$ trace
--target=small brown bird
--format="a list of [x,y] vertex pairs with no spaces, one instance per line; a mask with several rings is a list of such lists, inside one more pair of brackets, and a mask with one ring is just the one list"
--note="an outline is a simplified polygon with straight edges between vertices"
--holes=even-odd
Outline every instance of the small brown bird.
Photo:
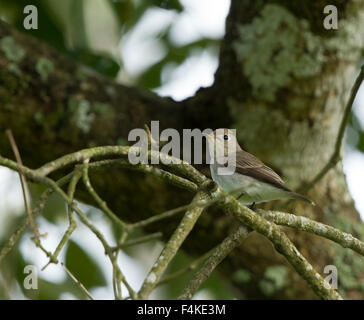
[[[206,136],[210,153],[214,155],[214,161],[210,166],[211,175],[213,180],[223,189],[234,196],[242,203],[246,205],[252,205],[264,202],[281,199],[298,199],[309,203],[315,205],[313,201],[298,193],[292,191],[285,186],[283,181],[279,175],[253,155],[243,150],[238,143],[234,132],[228,129],[218,129]],[[229,160],[235,160],[235,172],[230,175],[223,175],[219,174],[219,168],[224,168]],[[224,155],[226,162],[220,164],[216,155]],[[233,148],[228,147],[228,145],[235,147]],[[236,150],[231,152],[231,149]]]

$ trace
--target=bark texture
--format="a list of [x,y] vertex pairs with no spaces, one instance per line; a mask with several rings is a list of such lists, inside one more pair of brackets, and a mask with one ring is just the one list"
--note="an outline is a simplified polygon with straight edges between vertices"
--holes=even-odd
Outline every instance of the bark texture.
[[[293,190],[312,179],[326,163],[333,151],[336,136],[355,72],[364,37],[364,1],[330,1],[339,8],[339,30],[325,30],[322,25],[324,2],[291,1],[257,2],[233,0],[226,24],[226,34],[221,44],[220,64],[212,87],[199,90],[194,97],[178,103],[169,98],[161,98],[151,93],[117,84],[76,64],[46,45],[0,21],[0,131],[11,128],[21,152],[24,165],[37,167],[57,157],[89,146],[114,144],[126,141],[129,130],[159,119],[162,128],[201,128],[236,127],[241,146],[275,169]],[[247,298],[283,298],[298,299],[315,298],[313,293],[263,237],[253,233],[229,256],[220,268],[221,274],[236,287],[240,295]],[[127,220],[135,221],[185,203],[193,197],[145,175],[129,171],[112,170],[91,177],[96,190],[112,209]],[[307,195],[318,204],[315,208],[299,202],[289,204],[288,211],[335,226],[360,238],[364,237],[364,229],[347,189],[341,163],[332,170]],[[325,265],[334,264],[339,272],[339,290],[346,297],[362,299],[364,284],[364,260],[349,250],[342,249],[328,241],[300,232],[288,231],[288,235],[319,273],[323,274]],[[204,213],[184,245],[184,249],[191,254],[201,254],[221,241],[238,221],[212,209]],[[11,151],[5,135],[0,134],[0,153],[11,158]],[[176,224],[176,220],[154,226],[169,235]],[[90,201],[81,191],[78,195],[81,200]],[[273,208],[277,203],[270,203],[265,208]]]

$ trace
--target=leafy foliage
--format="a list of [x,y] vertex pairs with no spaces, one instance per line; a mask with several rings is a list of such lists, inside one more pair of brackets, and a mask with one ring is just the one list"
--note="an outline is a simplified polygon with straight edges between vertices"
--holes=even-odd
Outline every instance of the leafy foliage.
[[67,267],[78,280],[88,289],[93,287],[102,286],[106,285],[106,280],[104,276],[97,263],[87,254],[74,242],[70,240],[66,255],[66,263]]
[[347,143],[352,147],[357,149],[362,152],[364,152],[364,129],[361,125],[360,122],[357,117],[356,113],[354,112],[351,118],[351,120],[349,124],[348,135]]
[[[38,22],[39,26],[38,30],[27,30],[28,33],[46,42],[54,47],[59,51],[68,55],[77,61],[90,67],[104,75],[115,79],[122,68],[122,62],[119,57],[112,55],[106,51],[102,52],[96,51],[92,48],[87,35],[85,16],[85,0],[64,0],[61,5],[57,2],[38,0],[31,1],[25,0],[1,0],[0,9],[7,20],[19,29],[24,31],[23,24],[24,15],[23,10],[24,6],[31,4],[37,6],[39,18]],[[148,89],[155,89],[162,85],[161,73],[166,65],[173,65],[177,66],[182,63],[195,51],[201,49],[216,48],[217,43],[216,39],[203,38],[182,46],[175,44],[169,33],[170,29],[168,27],[162,35],[158,35],[158,39],[166,50],[167,54],[159,61],[151,65],[136,78],[134,83]],[[182,13],[184,9],[179,0],[161,0],[143,1],[121,0],[108,0],[104,3],[108,3],[120,27],[119,36],[121,38],[134,28],[149,9],[156,8]],[[62,15],[57,14],[61,6],[66,13]]]

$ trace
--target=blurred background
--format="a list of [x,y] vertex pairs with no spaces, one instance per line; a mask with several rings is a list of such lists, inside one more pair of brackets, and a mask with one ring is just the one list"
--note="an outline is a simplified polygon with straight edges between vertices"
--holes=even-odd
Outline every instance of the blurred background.
[[[229,10],[230,0],[65,0],[61,1],[53,0],[0,0],[0,18],[23,31],[23,7],[31,3],[38,8],[39,29],[27,31],[79,62],[121,83],[139,86],[176,100],[182,100],[192,95],[201,87],[209,86],[213,83],[214,73],[218,65],[219,41],[224,36],[225,20]],[[45,271],[39,272],[39,290],[24,290],[23,285],[25,265],[32,264],[40,270],[48,261],[45,255],[35,247],[27,232],[5,260],[0,269],[0,299],[87,299],[85,295],[67,275],[60,265],[50,265]],[[79,223],[69,243],[62,253],[60,258],[91,293],[95,299],[113,299],[112,280],[112,268],[95,236]],[[354,111],[346,133],[344,159],[344,167],[348,185],[358,211],[364,218],[364,87],[362,86],[354,105]],[[0,248],[25,215],[20,183],[18,174],[0,166]],[[134,289],[139,289],[145,276],[163,246],[159,241],[130,247],[119,256],[121,268]],[[37,219],[40,231],[49,234],[42,241],[47,249],[53,251],[67,227],[66,207],[57,196],[52,196],[43,215]],[[234,299],[232,292],[216,274],[208,280],[196,295],[194,299]],[[158,288],[151,298],[166,299],[176,298],[190,275],[188,274]],[[83,209],[111,242],[115,241],[112,225],[99,210],[82,204]],[[172,272],[189,263],[188,257],[179,252],[168,271]],[[42,190],[34,185],[31,190],[34,200]]]

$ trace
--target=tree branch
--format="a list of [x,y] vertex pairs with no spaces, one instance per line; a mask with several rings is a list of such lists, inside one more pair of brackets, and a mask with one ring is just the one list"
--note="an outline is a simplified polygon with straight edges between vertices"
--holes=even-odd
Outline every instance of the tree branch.
[[163,234],[161,232],[157,232],[148,235],[142,236],[138,238],[125,242],[117,246],[112,248],[113,251],[115,251],[126,248],[127,247],[136,245],[140,244],[161,238]]
[[[187,163],[181,163],[177,165],[172,165],[173,169],[193,180],[201,189],[194,198],[196,206],[187,211],[179,226],[165,246],[159,258],[150,271],[140,290],[138,295],[129,287],[116,262],[115,257],[112,253],[112,248],[108,245],[103,236],[88,220],[86,216],[73,204],[71,199],[61,190],[55,182],[44,176],[44,172],[49,173],[57,168],[98,155],[114,154],[126,154],[128,150],[141,151],[126,147],[100,147],[85,150],[63,157],[52,162],[52,165],[48,164],[37,170],[31,170],[0,156],[0,164],[19,171],[29,178],[53,188],[73,208],[80,218],[101,241],[121,281],[126,284],[131,297],[147,298],[159,281],[168,265],[186,237],[193,227],[204,208],[200,203],[206,200],[206,207],[213,199],[224,210],[232,214],[246,225],[267,237],[274,245],[278,252],[284,255],[288,261],[322,299],[341,299],[340,295],[327,284],[300,253],[281,230],[274,224],[266,220],[240,203],[231,196],[219,188],[195,169]],[[171,159],[168,155],[150,152],[151,157]],[[211,191],[212,187],[217,188]]]
[[174,279],[183,275],[184,274],[194,270],[202,264],[211,254],[216,248],[217,247],[215,247],[210,250],[195,260],[193,261],[185,267],[178,270],[171,274],[167,275],[160,280],[157,285],[158,286],[162,285]]
[[248,229],[243,225],[241,225],[219,245],[217,246],[203,264],[201,268],[195,274],[191,280],[190,280],[178,299],[183,300],[191,299],[193,295],[200,287],[205,280],[211,275],[214,270],[226,257],[234,248],[240,246],[249,233]]
[[318,222],[312,220],[302,216],[295,216],[297,215],[282,212],[261,210],[256,211],[263,217],[268,220],[280,225],[294,228],[298,230],[309,232],[328,239],[333,241],[339,244],[345,248],[349,248],[358,253],[364,256],[364,243],[350,234],[346,233],[331,226]]
[[[28,217],[29,223],[34,236],[34,240],[37,246],[40,246],[40,242],[39,238],[40,236],[39,232],[35,223],[34,217],[31,209],[30,204],[27,198],[29,194],[29,192],[26,180],[23,174],[19,171],[18,171],[21,184],[22,191],[25,207],[26,212]],[[17,162],[20,166],[23,166],[20,154],[13,135],[10,129],[6,129],[6,134],[8,138],[10,143]]]
[[132,170],[146,173],[156,177],[169,183],[180,188],[193,192],[197,192],[198,188],[196,184],[186,179],[164,170],[155,166],[150,165],[146,164],[138,164],[134,165],[129,163],[126,159],[115,159],[109,160],[96,161],[89,164],[89,168],[95,170],[95,171],[102,170],[113,167],[118,167]]
[[85,159],[84,162],[82,169],[83,174],[82,175],[84,184],[87,190],[91,196],[95,201],[99,207],[110,219],[112,221],[117,225],[123,230],[127,227],[127,223],[126,223],[119,218],[115,213],[110,210],[105,201],[102,200],[96,192],[92,186],[89,178],[88,173],[89,159]]
[[[61,240],[55,250],[48,263],[42,268],[42,272],[50,263],[54,263],[57,264],[58,262],[58,257],[65,244],[66,244],[73,232],[76,228],[77,224],[74,216],[72,207],[69,205],[67,205],[67,209],[69,221],[69,225]],[[67,194],[71,201],[73,201],[76,188],[77,185],[79,181],[82,176],[82,173],[78,170],[74,170],[73,175],[69,184]]]
[[61,265],[64,269],[66,272],[70,277],[81,289],[89,298],[90,300],[94,300],[94,299],[90,293],[84,286],[71,272],[65,265],[64,263],[61,263]]
[[[305,123],[307,119],[297,121],[297,108],[293,108],[299,100],[310,108],[301,106],[302,115],[312,114],[307,122],[314,122],[314,126],[301,133],[302,140],[314,150],[316,139],[308,139],[316,131],[320,131],[319,135],[326,139],[331,137],[332,128],[339,122],[331,118],[332,108],[327,108],[325,90],[319,90],[324,92],[317,96],[315,82],[324,83],[329,79],[339,77],[346,81],[355,62],[340,58],[335,52],[331,52],[325,70],[312,77],[305,77],[295,80],[281,90],[284,94],[279,96],[279,103],[275,104],[274,117],[275,121],[265,116],[271,105],[265,103],[252,95],[253,90],[249,80],[242,72],[236,72],[241,69],[232,45],[238,38],[237,25],[250,23],[261,11],[262,4],[238,0],[232,2],[229,16],[227,22],[226,35],[221,48],[221,57],[214,87],[199,91],[205,93],[180,103],[176,103],[169,99],[162,99],[138,89],[125,87],[86,72],[78,66],[40,42],[14,30],[7,24],[0,22],[0,37],[12,37],[17,45],[26,52],[26,56],[17,66],[23,74],[20,76],[13,75],[7,67],[10,62],[0,49],[1,86],[6,88],[0,92],[0,100],[6,102],[0,105],[0,127],[5,124],[13,128],[18,141],[25,147],[22,153],[24,162],[30,167],[35,167],[59,156],[77,150],[86,145],[105,145],[115,144],[119,137],[125,138],[130,129],[140,127],[151,119],[159,119],[164,127],[180,128],[229,127],[233,124],[241,128],[246,127],[246,146],[258,146],[250,150],[262,156],[262,160],[273,160],[275,165],[282,163],[282,148],[286,150],[284,162],[291,166],[300,167],[311,155],[306,153],[302,161],[297,162],[291,148],[287,147],[286,131],[292,132],[296,123]],[[101,194],[115,212],[121,212],[121,208],[127,208],[122,214],[129,215],[126,219],[144,213],[147,208],[138,209],[139,200],[134,202],[109,201],[116,198],[121,181],[126,186],[130,177],[134,178],[133,174],[124,175],[122,171],[118,175],[118,184],[105,185]],[[68,103],[81,101],[89,104],[92,113],[95,104],[100,102],[106,106],[106,112],[97,115],[89,133],[82,132],[74,123],[74,114],[67,110]],[[175,198],[173,192],[158,192],[159,185],[149,184],[147,190],[153,191],[136,196],[135,200],[158,197],[159,208],[169,208]],[[46,59],[53,63],[55,72],[49,76],[49,81],[43,83],[34,68],[39,58]],[[285,1],[284,6],[300,18],[306,18],[298,6]],[[314,114],[329,120],[326,130],[317,130],[316,116]],[[201,229],[210,231],[215,236],[220,229],[220,225],[212,226],[202,220]],[[130,184],[123,189],[127,195],[133,194],[136,183]],[[2,154],[7,156],[9,152],[0,136]],[[148,209],[154,214],[155,202],[147,201]],[[338,88],[333,97],[343,95],[343,89]],[[293,179],[288,170],[282,169],[287,179]],[[327,143],[328,147],[320,152],[316,159],[320,158],[331,145]],[[244,117],[236,116],[235,110],[243,111]],[[352,205],[348,209],[351,217],[355,214]],[[100,190],[96,179],[93,180],[96,190]],[[348,23],[354,14],[347,12]],[[271,145],[272,140],[278,148],[268,149]],[[189,251],[199,251],[191,244]],[[234,260],[231,265],[236,265],[240,258]],[[314,37],[317,30],[311,27]],[[266,128],[267,136],[260,128]],[[272,130],[272,128],[284,128],[284,130]],[[99,181],[100,186],[104,180],[103,176]],[[328,65],[335,60],[335,66]],[[284,143],[279,139],[284,136]],[[176,206],[182,203],[175,201]],[[354,31],[360,31],[353,26]],[[231,105],[239,106],[233,109]],[[305,90],[300,89],[304,84]],[[249,121],[252,125],[245,125]],[[262,140],[268,141],[265,145]]]
[[[179,225],[163,249],[147,276],[138,294],[138,299],[147,299],[152,291],[158,283],[163,275],[167,267],[179,249],[185,239],[190,232],[200,216],[204,209],[205,208],[201,206],[197,206],[193,208],[188,210],[185,214]],[[210,197],[204,192],[200,191],[196,195],[193,200],[192,203],[201,201],[206,200]]]
[[321,275],[317,273],[309,263],[297,249],[285,234],[275,224],[268,221],[261,217],[253,211],[243,205],[224,191],[218,188],[212,195],[212,197],[220,197],[222,193],[224,197],[216,203],[224,210],[234,215],[240,221],[269,239],[273,244],[276,250],[283,255],[296,271],[309,285],[320,298],[333,300],[342,299],[340,295],[325,282]]
[[304,186],[299,189],[299,193],[305,193],[309,190],[318,182],[324,177],[331,168],[335,167],[340,160],[341,156],[342,143],[345,131],[351,112],[354,100],[364,79],[364,65],[360,68],[360,72],[356,79],[353,87],[352,87],[350,96],[345,108],[344,114],[341,122],[335,144],[334,150],[328,162],[312,180]]
[[[0,264],[5,257],[16,244],[19,239],[26,229],[29,224],[29,220],[27,216],[5,244],[0,251]],[[44,191],[40,197],[38,202],[32,210],[34,217],[38,216],[42,212],[49,197],[54,192],[54,189],[49,187]],[[74,173],[70,173],[60,179],[56,182],[59,187],[61,187],[66,184],[70,181]]]

